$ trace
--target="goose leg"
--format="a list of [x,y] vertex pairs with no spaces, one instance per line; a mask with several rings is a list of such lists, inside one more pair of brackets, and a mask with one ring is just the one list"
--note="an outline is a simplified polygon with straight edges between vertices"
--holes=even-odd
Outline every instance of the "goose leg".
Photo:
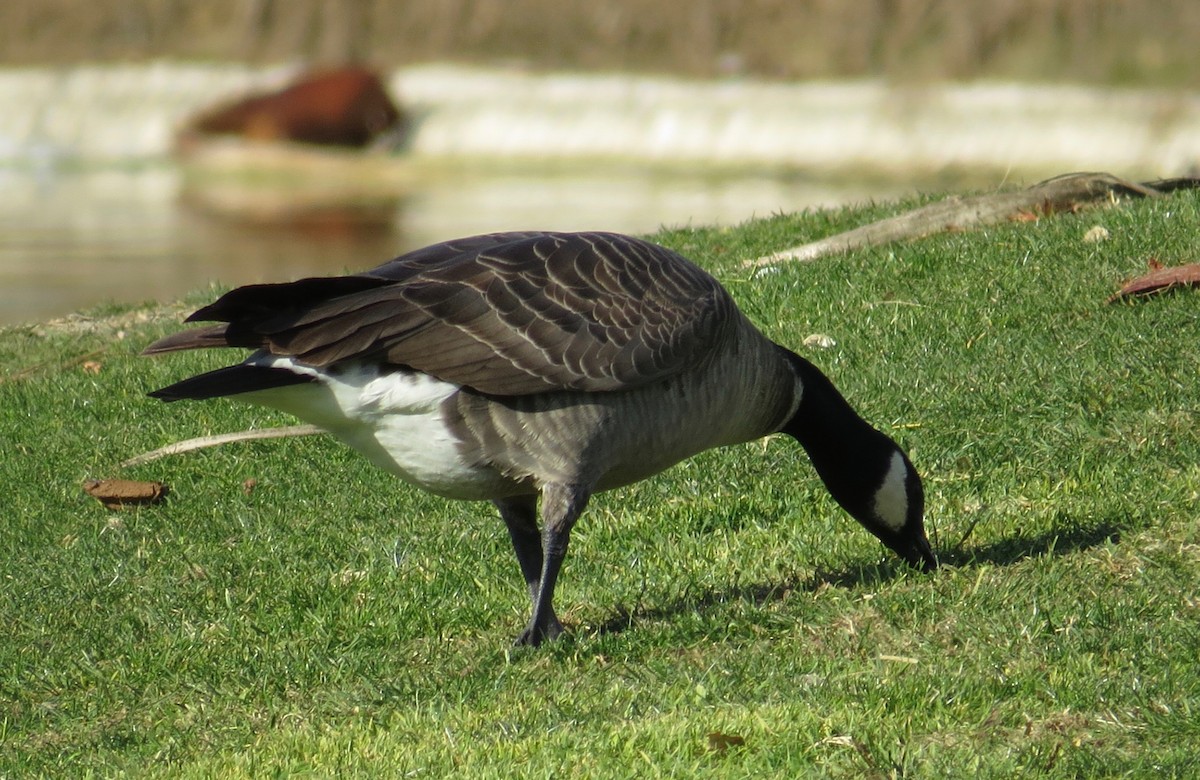
[[519,565],[530,595],[531,605],[536,604],[543,562],[542,543],[536,520],[536,495],[500,499],[493,502],[498,509],[501,517],[506,524]]
[[517,645],[538,646],[542,641],[555,638],[564,630],[554,611],[552,603],[557,578],[567,551],[571,529],[586,506],[591,492],[580,485],[549,484],[544,487],[542,493],[542,511],[543,525],[541,545],[543,559],[537,591],[533,601],[533,611],[528,625],[516,641]]

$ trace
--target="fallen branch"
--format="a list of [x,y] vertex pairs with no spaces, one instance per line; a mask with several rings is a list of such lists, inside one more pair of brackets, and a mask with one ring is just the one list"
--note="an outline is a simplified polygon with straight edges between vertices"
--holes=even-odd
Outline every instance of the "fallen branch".
[[972,196],[953,196],[899,215],[813,242],[747,261],[745,267],[758,267],[793,261],[809,261],[831,255],[902,240],[918,239],[939,233],[965,230],[1009,220],[1028,219],[1065,212],[1076,212],[1087,206],[1116,203],[1121,197],[1157,197],[1176,190],[1200,187],[1200,178],[1183,178],[1159,180],[1140,184],[1127,181],[1106,173],[1072,173],[1046,180],[1021,191]]
[[133,457],[121,463],[121,468],[127,468],[151,462],[167,456],[235,442],[311,435],[324,432],[314,425],[297,425],[199,437],[178,442]]

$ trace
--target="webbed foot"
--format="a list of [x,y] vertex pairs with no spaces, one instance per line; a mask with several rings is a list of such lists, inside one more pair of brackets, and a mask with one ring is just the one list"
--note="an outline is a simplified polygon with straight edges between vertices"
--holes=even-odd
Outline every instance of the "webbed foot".
[[556,616],[551,615],[550,620],[544,621],[546,625],[538,625],[532,621],[516,639],[513,645],[519,647],[523,646],[536,647],[546,641],[554,640],[564,632],[564,628]]

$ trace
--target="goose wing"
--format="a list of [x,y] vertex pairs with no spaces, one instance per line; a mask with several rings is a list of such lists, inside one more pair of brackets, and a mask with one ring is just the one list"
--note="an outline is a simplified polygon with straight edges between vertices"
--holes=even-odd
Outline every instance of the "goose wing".
[[734,321],[735,304],[714,278],[671,250],[627,236],[601,233],[498,233],[452,241],[417,250],[358,275],[237,288],[189,317],[188,321],[216,321],[228,324],[180,333],[149,346],[147,353],[211,346],[258,347],[320,367],[348,360],[375,360],[422,371],[443,380],[495,395],[523,395],[562,389],[606,391],[633,387],[667,377],[707,358]]

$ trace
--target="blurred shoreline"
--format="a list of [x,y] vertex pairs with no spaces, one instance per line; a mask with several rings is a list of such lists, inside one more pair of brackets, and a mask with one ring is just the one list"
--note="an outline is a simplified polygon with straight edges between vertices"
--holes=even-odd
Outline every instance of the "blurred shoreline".
[[288,82],[297,68],[161,63],[0,70],[0,324],[43,319],[106,301],[129,302],[177,297],[212,282],[230,285],[335,273],[372,266],[407,249],[465,234],[510,229],[600,229],[647,234],[662,226],[729,225],[757,216],[931,192],[1016,186],[1073,170],[1102,170],[1135,180],[1183,175],[1200,161],[1200,96],[1197,92],[987,83],[896,87],[877,81],[783,83],[738,79],[707,81],[619,74],[535,73],[520,69],[427,65],[402,68],[387,74],[392,93],[416,118],[408,147],[398,154],[217,143],[185,162],[171,156],[173,133],[192,112],[219,99]]
[[[610,162],[819,174],[846,171],[869,178],[874,172],[887,178],[985,170],[1027,179],[1080,169],[1103,169],[1134,177],[1175,175],[1200,161],[1200,91],[993,83],[952,84],[901,87],[870,80],[786,84],[745,79],[708,81],[612,74],[533,73],[521,70],[425,65],[397,69],[387,76],[394,97],[417,117],[413,136],[403,159],[461,164],[490,160],[503,163]],[[298,70],[292,67],[207,66],[160,62],[143,66],[111,65],[0,70],[0,167],[123,166],[167,160],[175,130],[189,114],[219,98],[283,84]]]

